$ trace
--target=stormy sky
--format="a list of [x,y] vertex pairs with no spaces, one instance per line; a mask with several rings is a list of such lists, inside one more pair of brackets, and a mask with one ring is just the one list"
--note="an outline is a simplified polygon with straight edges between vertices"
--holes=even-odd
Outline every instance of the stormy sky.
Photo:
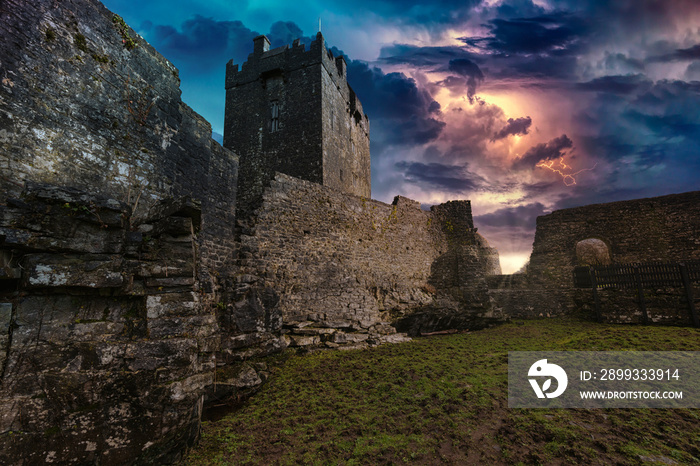
[[223,133],[225,63],[230,59],[241,64],[252,50],[252,37],[266,33],[275,48],[299,37],[307,44],[318,30],[318,17],[329,48],[347,57],[349,81],[371,121],[372,197],[389,203],[397,193],[430,205],[452,199],[471,199],[477,228],[500,253],[504,273],[514,272],[526,261],[531,250],[536,217],[558,208],[660,195],[700,189],[700,3],[695,0],[361,0],[340,3],[326,0],[168,1],[105,0],[105,5],[119,15],[180,69],[184,101],[210,121],[215,133]]

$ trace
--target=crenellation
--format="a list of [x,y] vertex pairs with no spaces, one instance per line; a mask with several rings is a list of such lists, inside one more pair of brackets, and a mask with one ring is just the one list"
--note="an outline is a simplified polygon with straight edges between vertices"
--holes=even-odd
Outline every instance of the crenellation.
[[270,42],[268,38],[264,35],[258,35],[253,40],[254,45],[253,56],[255,58],[262,56],[270,50]]

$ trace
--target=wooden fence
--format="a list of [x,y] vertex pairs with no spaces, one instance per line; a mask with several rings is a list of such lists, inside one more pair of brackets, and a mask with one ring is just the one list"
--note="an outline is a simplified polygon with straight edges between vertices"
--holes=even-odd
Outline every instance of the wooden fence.
[[662,287],[671,287],[684,288],[691,320],[695,327],[700,327],[700,321],[694,306],[692,290],[692,283],[700,283],[700,260],[695,260],[675,263],[645,263],[619,264],[604,266],[578,267],[574,268],[574,286],[578,288],[591,288],[595,304],[597,319],[602,322],[598,289],[636,289],[643,321],[645,323],[649,322],[644,295],[644,288],[651,289]]

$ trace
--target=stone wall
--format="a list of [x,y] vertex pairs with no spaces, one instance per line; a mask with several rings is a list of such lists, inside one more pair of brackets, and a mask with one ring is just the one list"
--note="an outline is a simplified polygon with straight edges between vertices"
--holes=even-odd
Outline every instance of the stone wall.
[[572,286],[573,268],[580,264],[576,254],[576,245],[580,241],[592,238],[602,240],[608,247],[611,261],[615,263],[649,262],[658,261],[662,262],[700,259],[700,191],[652,198],[592,205],[556,211],[537,218],[537,228],[528,273],[531,278],[540,281],[546,286],[567,288]]
[[[347,82],[347,65],[343,56],[333,57],[332,52],[328,51],[321,56],[322,66],[321,79],[322,85],[323,163],[323,184],[345,192],[371,198],[370,141],[370,122],[359,99]],[[317,40],[324,41],[319,32]]]
[[575,289],[571,288],[566,289],[546,288],[539,282],[533,279],[527,274],[514,274],[512,275],[494,275],[487,277],[488,292],[496,308],[502,309],[505,314],[512,318],[547,318],[573,314],[577,312],[573,297]]
[[[663,287],[644,291],[644,298],[649,324],[693,326],[685,289],[681,287]],[[637,324],[644,323],[642,311],[639,304],[638,293],[633,289],[616,290],[612,289],[602,289],[598,291],[602,321],[608,323]],[[591,289],[576,289],[573,295],[574,301],[583,314],[591,317],[596,316],[594,300]],[[693,304],[697,314],[700,310],[700,284],[692,286]]]
[[[386,322],[407,321],[402,327],[415,333],[452,325],[464,327],[468,323],[450,319],[414,321],[411,317],[430,307],[443,309],[447,316],[468,316],[480,325],[491,317],[484,276],[487,270],[487,256],[494,252],[476,244],[469,201],[455,201],[435,207],[432,212],[423,212],[417,202],[399,196],[392,205],[344,194],[324,186],[279,174],[265,192],[262,205],[256,214],[257,222],[249,235],[241,236],[241,256],[238,281],[242,285],[229,299],[228,311],[233,326],[246,333],[252,333],[272,322],[291,331],[287,339],[290,344],[316,344],[326,340],[333,344],[348,339],[340,333],[360,333],[362,340],[393,331],[386,328]],[[295,338],[296,334],[313,338]]]
[[224,258],[230,256],[234,244],[226,242],[233,225],[238,158],[211,139],[211,125],[181,101],[177,69],[96,0],[50,1],[7,0],[0,12],[0,40],[2,80],[0,92],[0,202],[21,192],[26,180],[76,188],[105,195],[129,205],[133,211],[132,221],[136,224],[163,198],[188,197],[201,201],[204,230],[199,242],[207,270],[210,265],[223,270]]
[[28,183],[20,199],[9,198],[0,209],[0,255],[3,263],[0,290],[0,464],[88,463],[103,464],[128,464],[138,457],[164,463],[176,460],[183,446],[197,438],[205,388],[213,382],[218,326],[214,308],[204,303],[195,272],[198,262],[193,232],[199,229],[199,206],[185,200],[159,203],[136,229],[131,229],[131,208],[120,201],[71,189]]
[[0,463],[14,464],[21,459],[33,464],[73,461],[104,464],[126,464],[138,457],[166,462],[177,458],[178,451],[197,435],[202,402],[215,373],[214,359],[219,346],[221,289],[235,272],[234,232],[238,158],[212,140],[210,125],[180,100],[178,70],[96,0],[48,1],[7,0],[0,7],[0,311]]
[[[577,290],[573,288],[573,268],[579,265],[591,265],[591,257],[615,263],[684,261],[700,258],[700,191],[659,197],[586,206],[556,211],[538,218],[533,250],[526,274],[488,277],[489,293],[496,307],[506,310],[508,316],[530,318],[577,313],[593,319],[595,315],[590,290]],[[646,290],[650,300],[650,322],[690,325],[683,289],[675,290]],[[635,292],[601,290],[601,310],[605,321],[623,323],[640,322],[641,316]],[[599,243],[606,250],[590,252],[590,244]]]

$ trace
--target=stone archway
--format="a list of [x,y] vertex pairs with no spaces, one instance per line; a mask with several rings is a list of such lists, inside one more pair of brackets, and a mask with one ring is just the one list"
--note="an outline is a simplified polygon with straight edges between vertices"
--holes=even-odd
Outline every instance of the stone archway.
[[611,263],[611,255],[608,245],[603,240],[596,238],[587,238],[576,243],[576,257],[579,265],[607,265]]

